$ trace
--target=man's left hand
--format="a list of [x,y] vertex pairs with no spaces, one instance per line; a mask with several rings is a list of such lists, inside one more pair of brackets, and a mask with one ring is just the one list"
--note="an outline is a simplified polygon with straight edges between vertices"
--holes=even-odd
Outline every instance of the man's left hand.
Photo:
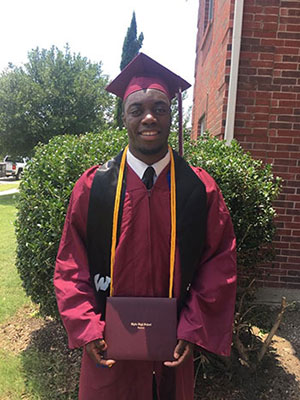
[[191,343],[187,341],[180,339],[177,344],[174,351],[174,355],[175,361],[168,361],[164,362],[164,365],[170,367],[176,367],[180,365],[188,358],[193,355],[193,349],[194,345]]

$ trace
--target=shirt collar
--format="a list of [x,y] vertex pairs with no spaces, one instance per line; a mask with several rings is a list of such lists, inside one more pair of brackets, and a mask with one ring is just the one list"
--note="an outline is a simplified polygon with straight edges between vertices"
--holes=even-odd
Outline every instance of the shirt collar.
[[[139,177],[141,180],[142,178],[144,173],[146,169],[146,168],[150,166],[137,158],[131,153],[129,149],[128,148],[127,155],[127,162],[129,165]],[[156,180],[165,167],[169,164],[170,160],[170,156],[169,149],[166,154],[162,159],[155,163],[151,165],[154,169],[155,171],[155,176],[154,180]]]

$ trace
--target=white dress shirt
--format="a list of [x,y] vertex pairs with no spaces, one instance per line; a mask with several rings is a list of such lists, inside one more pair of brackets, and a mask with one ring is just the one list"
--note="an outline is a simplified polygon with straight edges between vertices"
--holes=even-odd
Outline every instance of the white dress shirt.
[[169,149],[166,155],[160,160],[157,162],[151,165],[149,165],[138,159],[131,153],[129,149],[128,148],[127,155],[127,162],[129,165],[139,177],[141,180],[143,176],[145,171],[149,166],[153,167],[155,171],[153,183],[155,183],[159,175],[163,170],[169,163],[170,162],[170,158]]

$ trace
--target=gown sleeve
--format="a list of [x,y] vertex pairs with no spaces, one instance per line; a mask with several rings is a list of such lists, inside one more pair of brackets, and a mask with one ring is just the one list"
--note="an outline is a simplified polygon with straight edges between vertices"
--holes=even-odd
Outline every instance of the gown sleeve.
[[68,334],[69,344],[70,348],[80,347],[93,340],[103,337],[104,322],[100,320],[100,314],[95,313],[96,307],[96,302],[93,290],[90,281],[90,277],[86,247],[86,228],[88,209],[90,190],[97,167],[93,167],[84,173],[77,182],[72,192],[56,262],[54,277],[54,284],[58,307],[62,320]]
[[207,231],[205,248],[195,276],[191,286],[189,296],[180,316],[177,333],[178,339],[183,339],[202,347],[211,352],[225,356],[230,355],[236,291],[236,241],[230,216],[220,191],[214,180],[204,170],[192,168],[206,186],[207,196]]

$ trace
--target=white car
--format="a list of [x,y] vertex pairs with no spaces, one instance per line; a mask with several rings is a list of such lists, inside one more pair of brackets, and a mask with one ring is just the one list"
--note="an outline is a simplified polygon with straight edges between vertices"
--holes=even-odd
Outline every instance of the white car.
[[0,162],[0,177],[6,177],[6,164],[4,162]]
[[20,179],[20,178],[28,160],[27,158],[23,157],[12,157],[8,155],[6,155],[3,160],[6,165],[6,176],[12,176],[16,178],[17,180]]

